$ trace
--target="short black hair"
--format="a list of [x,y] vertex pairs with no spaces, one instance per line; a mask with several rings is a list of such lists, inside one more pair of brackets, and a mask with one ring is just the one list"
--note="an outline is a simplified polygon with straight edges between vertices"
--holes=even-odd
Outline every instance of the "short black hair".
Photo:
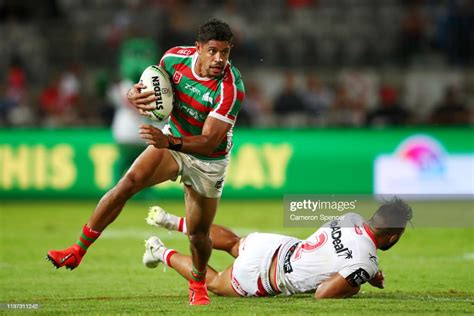
[[197,41],[201,43],[206,43],[211,40],[221,41],[225,41],[231,43],[233,39],[233,34],[231,29],[228,24],[220,20],[214,18],[209,20],[200,26]]
[[383,203],[373,215],[369,222],[372,227],[377,229],[382,232],[388,232],[394,229],[400,230],[405,228],[407,224],[412,218],[412,208],[408,204],[395,195],[392,199],[383,201]]

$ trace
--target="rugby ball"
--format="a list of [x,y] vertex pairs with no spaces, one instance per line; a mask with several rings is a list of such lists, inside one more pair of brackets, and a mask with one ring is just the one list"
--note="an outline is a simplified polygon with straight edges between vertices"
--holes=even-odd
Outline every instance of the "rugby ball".
[[168,118],[173,108],[173,102],[174,96],[170,79],[166,72],[161,66],[153,65],[146,68],[143,72],[140,78],[140,83],[144,84],[146,87],[139,92],[144,92],[153,91],[157,99],[150,104],[156,105],[156,109],[149,111],[151,120],[162,121]]

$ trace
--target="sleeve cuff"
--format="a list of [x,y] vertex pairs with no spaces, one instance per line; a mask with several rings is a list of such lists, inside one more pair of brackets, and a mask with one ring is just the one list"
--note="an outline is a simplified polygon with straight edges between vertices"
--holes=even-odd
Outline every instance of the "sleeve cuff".
[[235,123],[235,121],[230,119],[227,117],[220,114],[216,112],[210,112],[209,115],[210,116],[225,122],[232,125],[232,127]]

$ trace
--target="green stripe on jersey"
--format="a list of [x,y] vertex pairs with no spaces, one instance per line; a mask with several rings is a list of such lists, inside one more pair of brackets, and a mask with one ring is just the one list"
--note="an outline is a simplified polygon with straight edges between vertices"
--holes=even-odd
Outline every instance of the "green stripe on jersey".
[[[179,131],[178,127],[187,133],[193,135],[200,135],[202,132],[202,127],[198,127],[187,121],[184,117],[203,124],[210,112],[214,110],[220,103],[216,101],[222,92],[221,87],[223,80],[223,76],[202,83],[195,79],[194,76],[188,77],[184,74],[190,71],[180,71],[180,78],[178,83],[173,85],[176,95],[180,94],[193,100],[192,103],[196,102],[200,104],[199,109],[196,108],[187,103],[182,99],[177,99],[176,108],[172,113],[172,117],[177,123],[170,120],[170,124],[171,132],[176,136],[183,136]],[[177,69],[183,69],[183,66],[192,67],[192,56],[183,56],[167,55],[164,60],[166,70],[172,79],[175,74]],[[226,149],[230,147],[229,139],[222,142],[214,152],[224,152],[217,157],[208,157],[197,155],[193,155],[198,158],[205,160],[217,160],[225,158],[226,154]],[[235,81],[237,91],[243,92],[244,88],[239,71],[235,67],[231,66],[231,70]],[[236,117],[240,109],[241,104],[240,100],[236,100],[229,114]],[[216,90],[207,87],[205,84],[213,84],[214,82]]]

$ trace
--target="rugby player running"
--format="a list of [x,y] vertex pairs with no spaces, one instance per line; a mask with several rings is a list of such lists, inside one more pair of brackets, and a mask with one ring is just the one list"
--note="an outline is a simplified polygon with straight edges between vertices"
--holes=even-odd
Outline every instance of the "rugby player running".
[[[126,202],[136,193],[145,188],[170,180],[175,180],[180,175],[184,184],[186,213],[186,224],[192,256],[187,267],[187,278],[189,282],[189,301],[191,305],[205,305],[210,303],[206,286],[207,265],[212,249],[212,243],[209,237],[210,230],[222,192],[227,167],[229,163],[229,152],[232,146],[232,130],[244,96],[244,86],[239,71],[228,61],[232,47],[233,33],[226,23],[216,19],[211,19],[200,27],[195,46],[174,47],[166,52],[159,63],[168,74],[172,81],[175,94],[175,104],[167,127],[162,131],[150,125],[140,125],[139,135],[150,144],[135,161],[119,182],[102,197],[88,222],[84,227],[76,244],[64,250],[48,250],[47,258],[57,267],[76,268],[80,263],[88,248],[120,213]],[[157,99],[153,92],[139,92],[146,86],[136,83],[127,95],[129,101],[144,115],[148,115],[147,111],[155,109]]]
[[[368,282],[373,286],[384,289],[384,275],[378,267],[377,249],[387,250],[397,243],[404,232],[407,223],[412,217],[412,209],[403,201],[396,197],[391,200],[383,203],[367,222],[360,215],[353,213],[346,213],[343,219],[329,222],[325,224],[305,240],[282,235],[263,233],[253,233],[241,239],[227,228],[212,224],[210,233],[214,249],[224,250],[236,258],[232,265],[222,272],[218,272],[209,267],[207,288],[216,295],[240,297],[287,295],[312,292],[316,299],[331,298],[348,298],[358,293],[362,284]],[[189,279],[189,270],[192,265],[192,259],[165,246],[158,237],[153,236],[146,240],[143,262],[148,268],[155,268],[161,262],[174,269],[185,278]],[[147,219],[147,224],[188,233],[185,220],[169,213],[156,206],[150,209]]]

